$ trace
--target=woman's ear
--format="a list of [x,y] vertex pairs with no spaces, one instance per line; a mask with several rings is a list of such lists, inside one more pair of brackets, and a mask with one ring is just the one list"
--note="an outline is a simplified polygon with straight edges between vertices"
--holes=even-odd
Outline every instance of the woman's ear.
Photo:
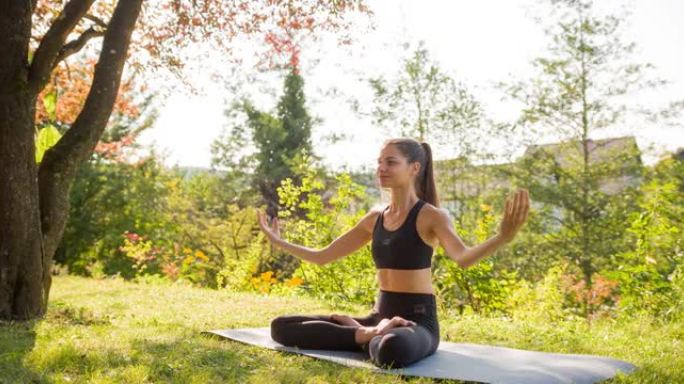
[[412,163],[412,166],[415,171],[415,175],[418,176],[420,174],[420,170],[421,166],[420,162],[416,161]]

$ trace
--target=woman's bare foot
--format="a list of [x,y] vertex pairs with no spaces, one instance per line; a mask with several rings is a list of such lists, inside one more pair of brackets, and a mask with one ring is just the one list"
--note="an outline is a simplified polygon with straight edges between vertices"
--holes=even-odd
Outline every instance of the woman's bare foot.
[[358,344],[363,344],[368,343],[371,339],[379,334],[377,331],[376,327],[372,326],[361,326],[356,330],[355,337],[355,342]]

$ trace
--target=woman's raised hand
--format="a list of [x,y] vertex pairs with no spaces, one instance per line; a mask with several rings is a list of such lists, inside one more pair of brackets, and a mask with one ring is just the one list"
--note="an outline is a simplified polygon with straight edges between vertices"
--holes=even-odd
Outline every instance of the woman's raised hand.
[[280,239],[280,230],[278,221],[277,216],[273,218],[272,222],[273,228],[268,223],[266,214],[260,210],[257,210],[257,217],[259,225],[261,229],[265,234],[269,240]]
[[529,192],[525,189],[520,189],[511,197],[507,198],[504,212],[504,216],[501,222],[499,235],[505,242],[511,242],[526,220],[527,219],[530,202],[529,197]]

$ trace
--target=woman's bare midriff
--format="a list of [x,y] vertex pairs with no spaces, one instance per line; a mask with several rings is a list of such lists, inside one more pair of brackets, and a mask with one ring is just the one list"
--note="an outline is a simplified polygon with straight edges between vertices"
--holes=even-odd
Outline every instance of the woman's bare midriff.
[[431,268],[427,268],[415,270],[403,270],[397,269],[379,268],[377,271],[377,280],[380,289],[388,291],[402,292],[421,293],[434,294],[432,283],[432,277]]

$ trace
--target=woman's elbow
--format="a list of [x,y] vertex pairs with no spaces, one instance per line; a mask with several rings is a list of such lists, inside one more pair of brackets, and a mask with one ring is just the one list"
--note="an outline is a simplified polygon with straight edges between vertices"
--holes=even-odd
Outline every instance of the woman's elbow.
[[459,267],[466,269],[472,265],[466,261],[465,256],[465,250],[463,250],[463,251],[451,254],[450,253],[450,258],[459,265]]
[[454,259],[458,266],[464,269],[468,268],[470,266],[464,262],[460,259]]
[[320,266],[324,266],[330,262],[329,257],[329,255],[326,248],[322,249],[315,252],[314,257],[311,261],[313,263]]

